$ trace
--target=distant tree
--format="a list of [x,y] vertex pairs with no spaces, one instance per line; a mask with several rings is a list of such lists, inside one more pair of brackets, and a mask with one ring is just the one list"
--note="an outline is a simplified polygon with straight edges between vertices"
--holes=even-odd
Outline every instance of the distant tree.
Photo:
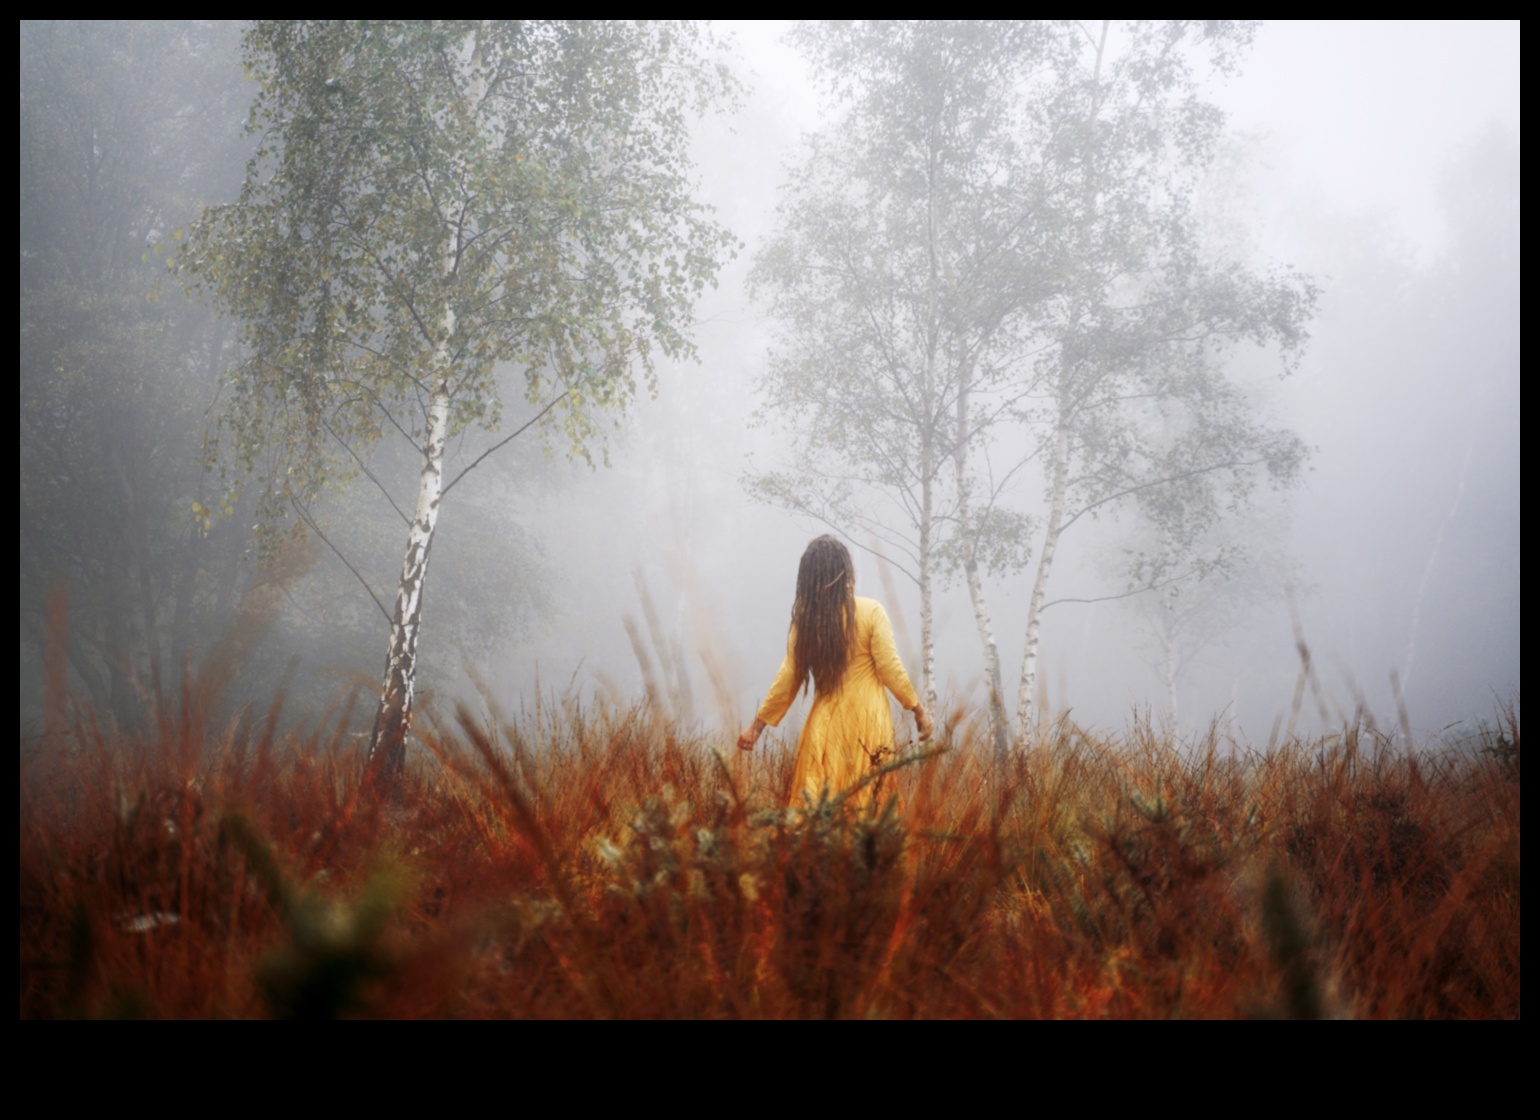
[[[791,468],[752,478],[753,492],[833,524],[863,547],[870,534],[901,560],[921,591],[923,689],[934,690],[931,584],[938,572],[963,572],[984,651],[995,746],[1004,751],[1008,734],[998,656],[980,575],[1020,569],[1040,527],[1017,712],[1017,735],[1031,733],[1041,613],[1053,605],[1045,593],[1062,534],[1077,523],[1135,504],[1169,541],[1194,541],[1263,476],[1284,485],[1294,478],[1305,452],[1297,437],[1259,423],[1228,373],[1228,356],[1243,339],[1297,354],[1316,294],[1306,277],[1258,271],[1205,245],[1192,196],[1222,137],[1222,116],[1200,96],[1200,65],[1230,69],[1251,35],[1250,25],[1221,22],[1107,23],[842,22],[802,28],[796,37],[845,111],[836,125],[816,139],[785,192],[779,227],[754,268],[781,330],[762,392],[796,437]],[[1036,473],[1042,478],[1041,526],[1002,500]]]
[[401,767],[411,713],[427,564],[442,499],[458,480],[443,477],[446,442],[473,425],[495,428],[503,410],[495,371],[508,365],[523,375],[525,395],[585,455],[599,435],[599,412],[626,406],[639,368],[651,388],[653,353],[689,355],[687,331],[694,298],[714,277],[731,239],[690,196],[687,113],[707,109],[733,90],[725,71],[702,60],[699,33],[689,24],[562,21],[261,21],[244,33],[245,61],[260,85],[251,120],[263,135],[239,202],[205,212],[179,261],[192,283],[239,320],[251,357],[238,369],[224,421],[235,461],[263,469],[262,515],[270,527],[352,475],[384,434],[410,440],[422,463],[396,597],[380,701],[371,744],[371,764],[388,774]]
[[1232,640],[1260,608],[1282,601],[1291,591],[1305,591],[1302,572],[1285,544],[1287,523],[1282,510],[1254,510],[1217,521],[1195,539],[1172,537],[1146,518],[1135,516],[1116,555],[1107,564],[1112,580],[1124,580],[1134,593],[1123,603],[1141,625],[1137,643],[1148,665],[1159,677],[1165,694],[1167,714],[1173,728],[1180,724],[1180,687],[1194,664]]
[[1045,262],[1055,273],[1055,292],[1037,306],[1036,358],[1020,372],[1028,406],[1019,411],[1028,460],[1042,470],[1044,517],[1029,605],[1016,715],[1019,738],[1032,734],[1041,614],[1054,604],[1045,595],[1059,543],[1071,527],[1133,504],[1156,528],[1163,545],[1193,560],[1191,548],[1226,510],[1242,505],[1259,480],[1285,486],[1297,479],[1306,451],[1297,435],[1262,423],[1230,373],[1230,356],[1240,342],[1280,348],[1287,372],[1301,351],[1317,293],[1311,280],[1285,269],[1259,270],[1204,243],[1192,194],[1215,154],[1224,129],[1222,113],[1201,95],[1203,70],[1232,71],[1254,32],[1250,24],[1222,21],[1058,24],[1055,72],[1035,94],[1027,142],[1039,151],[1057,243]]
[[[1416,357],[1404,364],[1382,351],[1381,361],[1400,378],[1407,375],[1440,388],[1429,394],[1435,437],[1419,442],[1419,479],[1395,480],[1414,494],[1421,521],[1435,508],[1440,515],[1426,554],[1406,550],[1419,564],[1401,664],[1401,688],[1431,693],[1427,678],[1417,679],[1419,642],[1461,665],[1478,690],[1491,684],[1481,674],[1490,658],[1506,655],[1517,671],[1520,641],[1520,409],[1521,361],[1520,158],[1518,137],[1490,124],[1446,165],[1438,193],[1451,242],[1425,282],[1411,286],[1397,342],[1415,351]],[[1507,627],[1483,625],[1481,619],[1507,619]],[[1450,688],[1452,674],[1444,672],[1440,683]]]
[[1023,85],[1048,41],[1044,28],[1018,21],[841,22],[801,27],[794,37],[843,111],[837,123],[815,138],[782,197],[777,230],[756,262],[752,278],[778,322],[777,344],[761,388],[767,412],[778,415],[793,435],[792,467],[754,475],[748,485],[757,496],[818,518],[866,549],[870,543],[916,584],[920,595],[922,695],[935,704],[933,583],[951,571],[965,574],[980,634],[995,732],[1002,745],[1006,728],[998,656],[980,579],[980,567],[1014,568],[1025,560],[1026,522],[993,504],[993,489],[976,496],[972,457],[1009,404],[1006,379],[1021,338],[1015,324],[1037,290],[1027,265],[1034,260],[1041,213],[1029,200],[1034,185],[1017,141]]

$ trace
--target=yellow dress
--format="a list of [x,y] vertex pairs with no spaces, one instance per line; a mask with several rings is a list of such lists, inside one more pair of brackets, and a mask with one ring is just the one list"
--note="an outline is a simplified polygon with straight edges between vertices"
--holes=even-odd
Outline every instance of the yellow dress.
[[[902,707],[911,711],[920,701],[898,655],[889,618],[877,601],[857,596],[855,640],[841,683],[828,694],[817,693],[800,735],[789,799],[793,806],[801,804],[804,794],[816,800],[825,788],[834,794],[853,786],[873,768],[893,759],[895,734],[887,694],[891,691]],[[793,634],[788,636],[787,653],[774,682],[758,712],[759,720],[776,727],[791,705],[802,682],[794,680]]]

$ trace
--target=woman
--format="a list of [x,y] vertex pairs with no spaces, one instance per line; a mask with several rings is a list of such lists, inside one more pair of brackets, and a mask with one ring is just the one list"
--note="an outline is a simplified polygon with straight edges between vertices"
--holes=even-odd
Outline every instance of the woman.
[[785,659],[754,721],[739,735],[738,748],[750,752],[766,725],[777,726],[810,676],[816,696],[801,733],[789,797],[794,806],[805,795],[817,800],[826,790],[834,794],[854,786],[874,768],[893,759],[895,732],[886,694],[891,691],[903,707],[914,714],[920,739],[929,738],[933,725],[898,656],[889,619],[879,602],[854,596],[854,569],[849,550],[836,538],[824,534],[810,542],[801,559]]

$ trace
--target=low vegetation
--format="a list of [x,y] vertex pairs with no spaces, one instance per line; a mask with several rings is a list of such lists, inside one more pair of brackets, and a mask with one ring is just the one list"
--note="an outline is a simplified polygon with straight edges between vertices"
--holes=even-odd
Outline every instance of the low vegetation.
[[370,789],[346,716],[312,733],[276,734],[272,718],[216,731],[192,704],[148,738],[110,733],[86,719],[22,747],[20,803],[20,1016],[193,1017],[1516,1017],[1520,1014],[1519,719],[1457,748],[1408,754],[1365,725],[1259,752],[1212,737],[1182,743],[1143,724],[1114,737],[1061,722],[997,769],[983,713],[955,712],[929,752],[901,760],[864,791],[789,812],[781,808],[792,749],[773,741],[751,756],[637,709],[621,712],[565,702],[513,720],[461,712],[454,726],[424,726],[421,749],[388,797]]

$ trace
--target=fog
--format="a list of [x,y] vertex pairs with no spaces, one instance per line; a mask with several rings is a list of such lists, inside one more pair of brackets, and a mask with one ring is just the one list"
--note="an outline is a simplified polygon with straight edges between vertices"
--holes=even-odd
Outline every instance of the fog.
[[[1311,451],[1298,485],[1258,491],[1211,530],[1211,541],[1244,544],[1247,564],[1182,591],[1203,608],[1176,663],[1162,658],[1150,593],[1125,595],[1124,550],[1140,539],[1139,513],[1115,505],[1063,536],[1051,576],[1036,685],[1049,716],[1113,728],[1145,716],[1193,734],[1216,722],[1258,747],[1283,726],[1329,732],[1362,709],[1389,731],[1405,716],[1419,742],[1455,737],[1519,698],[1519,27],[1514,23],[1363,24],[1337,22],[1265,24],[1230,75],[1205,79],[1202,93],[1226,114],[1227,139],[1200,195],[1205,223],[1258,266],[1287,265],[1313,278],[1321,292],[1296,369],[1288,375],[1275,349],[1236,348],[1228,371],[1258,417],[1297,433]],[[911,675],[919,677],[919,589],[866,533],[754,500],[745,484],[754,473],[795,467],[796,404],[764,395],[776,333],[766,299],[749,296],[748,273],[774,231],[784,183],[836,111],[777,22],[715,25],[745,90],[740,107],[693,124],[698,195],[742,244],[697,306],[696,361],[658,362],[656,392],[609,416],[588,462],[538,425],[479,464],[444,501],[426,592],[418,674],[428,707],[443,713],[459,698],[526,712],[562,696],[629,704],[643,699],[653,673],[660,703],[707,732],[734,731],[752,716],[783,655],[799,556],[812,535],[844,530],[855,545],[859,592],[885,602]],[[372,717],[406,531],[381,490],[409,509],[418,465],[409,448],[381,442],[362,475],[309,510],[326,537],[276,550],[289,575],[267,576],[250,541],[253,486],[239,487],[229,514],[216,508],[226,482],[199,464],[224,399],[215,369],[231,361],[229,336],[164,278],[153,283],[176,344],[67,376],[132,380],[134,393],[97,424],[110,431],[141,415],[167,425],[132,446],[153,447],[155,506],[118,531],[133,474],[85,424],[58,353],[84,354],[110,310],[105,290],[139,264],[41,273],[45,236],[69,222],[42,203],[77,171],[28,172],[52,150],[39,136],[73,117],[49,103],[73,28],[23,27],[22,262],[22,719],[25,738],[40,722],[47,588],[64,586],[71,606],[70,687],[131,721],[137,696],[175,691],[180,658],[195,666],[238,647],[246,701],[286,686],[294,713],[313,716],[357,686],[359,718]],[[250,151],[234,28],[216,27],[202,38],[208,52],[199,128],[231,127],[218,153],[182,154],[157,227],[132,230],[148,251],[197,214],[175,206],[232,199]],[[936,681],[944,710],[984,711],[983,660],[967,589],[960,577],[936,583]],[[1038,540],[1025,567],[984,577],[1008,699],[1017,695]],[[536,412],[511,384],[499,432],[467,431],[445,457],[450,478]],[[270,586],[271,627],[231,645],[241,607]],[[1023,515],[1046,516],[1040,481],[1004,493]],[[94,293],[69,315],[40,312],[73,283]],[[118,619],[113,602],[135,595],[159,606]],[[97,130],[134,126],[122,110],[93,122]],[[192,562],[200,575],[149,585]],[[1301,677],[1301,642],[1314,672]],[[165,422],[169,400],[186,416]]]

